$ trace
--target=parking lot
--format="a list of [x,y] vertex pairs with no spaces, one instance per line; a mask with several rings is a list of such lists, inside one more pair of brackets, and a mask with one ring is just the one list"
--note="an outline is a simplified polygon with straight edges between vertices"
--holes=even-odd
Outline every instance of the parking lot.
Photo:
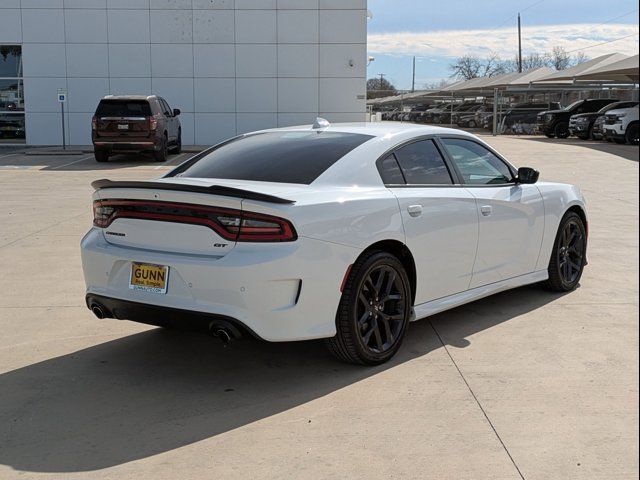
[[138,180],[157,177],[193,154],[171,156],[167,165],[122,156],[98,165],[91,155],[24,155],[21,150],[0,150],[0,331],[0,478],[150,478],[161,479],[242,478],[557,479],[630,479],[638,476],[638,148],[590,141],[488,136],[484,138],[517,165],[539,168],[542,179],[580,184],[589,203],[590,225],[589,263],[579,290],[562,296],[534,286],[500,294],[411,325],[400,353],[389,363],[373,369],[340,364],[327,354],[321,342],[270,344],[249,339],[226,346],[203,335],[165,331],[132,323],[96,319],[86,308],[78,242],[91,225],[91,181],[101,178]]

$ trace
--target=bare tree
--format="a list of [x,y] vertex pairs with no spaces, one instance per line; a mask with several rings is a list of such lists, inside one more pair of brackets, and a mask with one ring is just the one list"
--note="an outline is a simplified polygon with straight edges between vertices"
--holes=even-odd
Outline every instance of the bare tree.
[[471,55],[465,55],[465,56],[458,58],[455,62],[451,64],[449,68],[452,72],[452,77],[467,80],[479,77],[482,67],[480,59],[478,57]]
[[484,77],[486,76],[490,77],[506,73],[508,69],[507,63],[499,57],[496,53],[493,53],[485,59],[484,62],[481,62],[482,66],[482,75],[480,75]]
[[397,94],[397,89],[392,83],[387,80],[383,78],[372,78],[367,81],[367,98],[370,99],[392,96]]
[[563,47],[555,46],[550,54],[550,63],[551,67],[557,70],[564,70],[572,66],[572,60],[570,55],[566,51]]
[[577,65],[583,63],[589,60],[589,58],[584,52],[580,52],[574,56],[572,60],[572,64]]
[[484,59],[471,55],[466,55],[458,59],[449,67],[452,72],[452,77],[467,80],[480,77],[499,75],[508,71],[507,64],[497,54],[493,53]]
[[429,90],[440,90],[450,85],[451,83],[452,82],[445,80],[447,79],[441,79],[440,81],[436,82],[431,82],[424,84],[424,89]]

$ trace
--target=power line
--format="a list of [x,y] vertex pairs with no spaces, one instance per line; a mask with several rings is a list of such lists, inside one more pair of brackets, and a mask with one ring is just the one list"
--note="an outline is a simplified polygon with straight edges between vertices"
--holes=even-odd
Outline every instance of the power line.
[[633,34],[627,35],[622,37],[607,41],[581,48],[565,52],[566,53],[572,53],[589,49],[597,47],[603,45],[612,43],[621,40],[639,35],[639,33],[635,33]]
[[603,25],[607,24],[611,22],[627,16],[638,11],[639,9],[637,8],[628,12],[613,18],[601,23],[591,27],[589,28],[596,28]]

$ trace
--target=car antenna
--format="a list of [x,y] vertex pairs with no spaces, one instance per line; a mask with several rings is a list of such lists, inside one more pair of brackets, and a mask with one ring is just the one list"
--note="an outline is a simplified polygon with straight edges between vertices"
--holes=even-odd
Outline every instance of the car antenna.
[[331,125],[329,121],[323,118],[319,117],[318,117],[312,127],[314,130],[326,128],[330,126]]

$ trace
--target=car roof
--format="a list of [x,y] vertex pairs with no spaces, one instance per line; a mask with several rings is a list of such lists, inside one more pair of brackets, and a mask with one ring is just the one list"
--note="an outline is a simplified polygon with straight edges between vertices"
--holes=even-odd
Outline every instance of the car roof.
[[104,97],[103,96],[102,100],[150,100],[155,99],[158,97],[154,95],[146,96],[148,95],[109,95]]
[[[414,137],[432,135],[444,135],[448,134],[465,135],[470,137],[474,137],[472,134],[458,129],[399,122],[359,122],[357,123],[337,123],[321,129],[315,129],[329,132],[358,134],[367,135],[378,138],[405,137]],[[297,126],[265,130],[267,132],[290,131],[313,131],[313,125],[304,125],[302,126]]]
[[376,165],[377,160],[393,149],[404,143],[419,139],[431,135],[438,135],[442,136],[451,135],[467,137],[487,145],[473,134],[456,129],[399,122],[360,122],[358,123],[338,123],[319,129],[315,129],[310,125],[264,130],[256,133],[281,132],[331,132],[367,135],[373,137],[350,152],[330,167],[313,182],[311,186],[332,185],[358,185],[364,187],[372,187],[382,185]]

